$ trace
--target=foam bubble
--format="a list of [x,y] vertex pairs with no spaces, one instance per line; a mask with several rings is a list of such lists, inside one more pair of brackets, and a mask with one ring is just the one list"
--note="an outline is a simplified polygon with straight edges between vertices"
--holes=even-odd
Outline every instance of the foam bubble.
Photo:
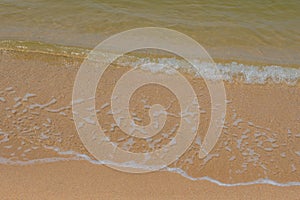
[[194,68],[185,61],[174,58],[159,58],[155,59],[145,58],[137,58],[132,61],[124,62],[117,62],[118,65],[125,66],[130,66],[136,68],[140,68],[144,70],[150,71],[154,73],[162,72],[170,74],[174,73],[174,69],[182,69],[190,73],[192,73],[197,77],[202,77],[208,80],[217,80],[232,81],[237,79],[245,83],[254,84],[264,84],[268,82],[279,83],[286,83],[290,85],[295,85],[300,78],[300,69],[294,68],[290,68],[273,65],[267,66],[260,66],[248,65],[240,64],[235,62],[223,64],[221,63],[217,63],[215,68],[213,67],[213,63],[202,62],[198,60],[193,60]]

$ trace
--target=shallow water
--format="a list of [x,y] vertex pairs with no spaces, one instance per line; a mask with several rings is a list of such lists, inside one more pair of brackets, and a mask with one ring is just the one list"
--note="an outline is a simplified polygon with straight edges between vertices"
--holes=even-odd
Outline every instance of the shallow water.
[[209,0],[203,1],[144,1],[100,1],[94,0],[82,1],[78,0],[72,1],[59,1],[33,0],[24,2],[20,0],[5,0],[0,2],[0,16],[1,20],[0,39],[35,41],[88,48],[93,48],[102,40],[116,33],[133,28],[149,26],[165,27],[180,31],[192,37],[205,47],[214,58],[239,61],[253,61],[279,65],[288,64],[300,64],[300,5],[297,0],[277,1],[266,0],[260,1],[240,1],[236,0],[222,1]]

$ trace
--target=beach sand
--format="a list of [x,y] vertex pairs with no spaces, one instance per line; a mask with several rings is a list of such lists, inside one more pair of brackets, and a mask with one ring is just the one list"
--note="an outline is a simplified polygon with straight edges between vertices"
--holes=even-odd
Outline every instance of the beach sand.
[[299,186],[282,187],[267,185],[254,185],[229,187],[219,186],[213,183],[206,181],[191,181],[177,174],[165,172],[157,172],[145,174],[128,174],[113,170],[107,167],[94,165],[84,161],[70,161],[66,162],[47,163],[25,166],[16,166],[0,165],[1,173],[0,175],[1,181],[0,185],[1,199],[299,199]]
[[[1,156],[8,159],[2,160],[0,177],[1,181],[0,194],[6,199],[99,199],[103,198],[124,199],[168,199],[172,198],[209,199],[299,199],[300,193],[299,186],[288,186],[288,183],[300,181],[300,165],[298,152],[300,152],[300,131],[299,114],[300,90],[299,84],[292,86],[284,83],[252,84],[245,84],[239,81],[225,82],[228,103],[227,104],[226,124],[221,137],[213,150],[206,159],[201,160],[197,157],[199,148],[196,144],[192,144],[190,149],[177,161],[169,167],[184,169],[190,177],[198,178],[206,176],[226,184],[245,183],[264,178],[287,186],[276,186],[267,184],[258,184],[243,186],[220,186],[215,183],[202,180],[193,181],[176,173],[166,172],[156,172],[144,174],[129,174],[113,170],[107,167],[91,163],[87,161],[74,161],[72,155],[60,155],[52,149],[46,147],[59,147],[61,151],[75,151],[92,157],[84,147],[77,134],[72,116],[71,104],[73,84],[82,59],[36,53],[24,53],[9,51],[1,51],[0,70],[0,96],[4,99],[0,103],[1,112],[0,117],[2,134],[0,140]],[[210,117],[209,98],[205,84],[202,80],[187,74],[186,76],[194,87],[200,103],[206,111],[201,117],[201,123],[198,135],[203,136],[208,126]],[[107,75],[108,79],[103,82],[105,87],[97,93],[98,107],[102,105],[108,100],[112,87],[111,83],[121,75],[126,68],[113,68]],[[63,161],[28,164],[33,160],[53,157],[71,159],[67,161]],[[108,120],[106,126],[110,127],[112,118],[100,112],[99,116],[103,119]],[[147,96],[151,99],[155,90],[150,89],[140,94]],[[165,95],[160,101],[168,102],[169,95]],[[147,112],[143,111],[136,114],[142,118]],[[144,151],[138,147],[134,147],[132,151]],[[132,105],[141,106],[138,102],[133,100]],[[174,112],[179,108],[174,103]],[[172,125],[167,125],[166,129],[170,129]],[[124,136],[118,135],[115,140]]]

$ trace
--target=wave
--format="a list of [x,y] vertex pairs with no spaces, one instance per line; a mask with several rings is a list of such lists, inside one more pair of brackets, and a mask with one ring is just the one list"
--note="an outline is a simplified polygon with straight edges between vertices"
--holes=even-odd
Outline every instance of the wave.
[[53,55],[59,56],[72,57],[77,58],[77,57],[81,58],[85,58],[90,51],[90,49],[89,49],[78,47],[65,46],[53,44],[44,43],[35,41],[26,41],[6,40],[1,40],[0,43],[0,50],[5,51],[23,52],[32,53],[37,53]]
[[[142,54],[137,56],[128,55],[122,56],[125,58],[116,60],[115,64],[130,67],[139,68],[156,73],[160,72],[171,73],[173,69],[182,70],[185,72],[191,73],[197,77],[201,76],[206,79],[211,80],[222,80],[231,82],[235,80],[251,84],[280,83],[285,83],[289,85],[293,85],[297,84],[300,77],[300,68],[289,67],[274,65],[259,65],[238,63],[233,61],[229,62],[222,62],[214,63],[202,62],[194,58],[193,63],[189,64],[184,60],[177,57],[167,57],[164,55],[156,55],[153,57],[148,57],[148,54]],[[1,40],[0,43],[0,50],[5,51],[13,51],[22,52],[39,53],[59,56],[79,58],[82,59],[87,58],[91,49],[87,49],[78,47],[72,47],[28,41]],[[107,52],[98,52],[102,54],[107,54]],[[213,67],[214,64],[217,67]]]
[[197,77],[202,77],[208,80],[219,80],[230,81],[237,80],[241,81],[245,83],[254,84],[264,84],[269,82],[278,83],[285,83],[291,85],[296,85],[300,77],[300,69],[294,68],[288,68],[274,65],[266,66],[258,66],[241,64],[236,62],[226,63],[216,63],[201,62],[198,60],[193,60],[193,66],[187,64],[185,61],[174,58],[162,58],[154,59],[144,58],[140,58],[136,61],[131,63],[123,63],[121,62],[117,65],[131,66],[149,71],[155,73],[159,72],[172,73],[173,69],[182,69],[189,72],[193,74]]

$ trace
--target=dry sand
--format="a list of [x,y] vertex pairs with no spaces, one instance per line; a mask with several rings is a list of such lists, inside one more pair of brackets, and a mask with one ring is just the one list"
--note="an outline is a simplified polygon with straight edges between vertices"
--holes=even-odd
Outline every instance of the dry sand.
[[144,174],[130,174],[119,172],[103,166],[98,166],[82,161],[71,161],[67,162],[63,162],[40,164],[25,166],[12,166],[0,165],[1,172],[0,176],[1,180],[0,186],[1,199],[234,199],[299,199],[300,190],[298,186],[285,187],[281,187],[269,185],[256,185],[229,187],[219,186],[213,183],[206,181],[191,181],[177,174],[165,172],[159,172]]

